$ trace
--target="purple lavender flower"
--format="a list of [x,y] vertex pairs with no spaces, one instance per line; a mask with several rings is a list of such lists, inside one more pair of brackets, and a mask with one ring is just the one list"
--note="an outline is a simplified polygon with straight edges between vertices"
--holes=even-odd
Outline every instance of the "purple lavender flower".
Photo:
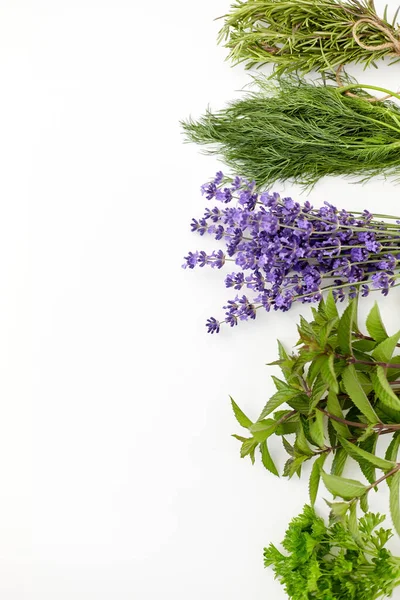
[[[192,269],[196,266],[221,269],[228,259],[237,266],[237,271],[226,275],[225,286],[239,291],[246,288],[255,294],[253,298],[243,295],[227,302],[225,308],[225,323],[233,327],[240,321],[255,319],[258,309],[288,311],[294,302],[306,303],[320,301],[323,291],[331,289],[337,302],[356,295],[368,296],[370,289],[379,289],[385,295],[400,277],[400,227],[396,229],[392,222],[390,229],[366,210],[357,216],[345,210],[339,210],[327,202],[315,209],[307,200],[302,206],[291,198],[281,198],[279,194],[268,191],[258,191],[254,183],[238,176],[231,182],[219,171],[214,178],[200,188],[207,198],[222,201],[222,207],[207,208],[202,219],[192,219],[191,230],[202,236],[207,233],[224,242],[226,250],[191,252],[185,258],[184,268]],[[207,321],[207,331],[219,333],[221,322],[213,318]]]

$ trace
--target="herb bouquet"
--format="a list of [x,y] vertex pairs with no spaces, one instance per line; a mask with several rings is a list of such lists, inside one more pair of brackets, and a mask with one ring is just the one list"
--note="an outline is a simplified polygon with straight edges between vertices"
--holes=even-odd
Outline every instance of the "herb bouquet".
[[400,60],[400,30],[396,23],[398,10],[390,23],[386,12],[381,19],[376,12],[373,0],[239,0],[225,17],[225,22],[218,39],[230,50],[229,57],[236,63],[244,61],[249,68],[256,64],[272,63],[275,67],[275,74],[280,75],[285,72],[297,71],[306,74],[312,70],[322,71],[333,70],[350,62],[361,63],[367,66],[388,55],[395,61]]
[[[387,93],[400,100],[400,95],[374,86],[361,86],[355,83],[340,87],[332,85],[320,85],[292,77],[281,78],[278,82],[271,83],[264,76],[255,79],[258,89],[231,103],[225,109],[215,112],[208,111],[200,120],[188,120],[182,124],[188,140],[208,147],[210,153],[220,154],[228,166],[256,181],[259,186],[269,186],[280,180],[289,180],[311,188],[320,178],[329,175],[351,176],[362,182],[375,175],[400,177],[400,107],[391,101],[371,102],[374,98],[361,90],[361,87]],[[357,91],[356,97],[346,95],[350,90]]]
[[[254,183],[239,177],[228,181],[220,171],[213,180],[203,185],[202,190],[208,201],[215,200],[217,205],[207,207],[202,218],[192,220],[191,230],[201,236],[210,235],[225,244],[225,250],[218,249],[210,253],[203,251],[190,252],[185,258],[184,268],[207,267],[221,269],[225,267],[236,267],[236,271],[229,272],[225,278],[225,286],[237,293],[224,305],[225,315],[223,319],[210,318],[207,323],[209,333],[218,333],[223,322],[233,327],[241,321],[254,319],[260,310],[288,311],[295,302],[307,303],[318,302],[324,293],[331,291],[335,300],[343,301],[345,297],[366,296],[374,289],[386,294],[400,283],[400,222],[397,217],[373,215],[367,211],[360,214],[339,210],[326,202],[321,209],[316,209],[307,201],[301,204],[290,198],[281,198],[279,194],[257,190]],[[250,295],[242,294],[246,289]]]

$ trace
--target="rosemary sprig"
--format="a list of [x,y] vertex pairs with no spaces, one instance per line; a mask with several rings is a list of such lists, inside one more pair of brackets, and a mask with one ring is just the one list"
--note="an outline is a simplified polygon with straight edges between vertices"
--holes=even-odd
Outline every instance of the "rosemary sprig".
[[[400,95],[377,87],[352,84],[341,87],[330,85],[323,86],[290,76],[272,83],[265,77],[255,78],[256,91],[247,92],[243,97],[230,103],[226,108],[216,112],[209,111],[197,121],[190,119],[182,124],[188,141],[210,146],[209,153],[220,153],[224,160],[233,170],[253,179],[261,186],[269,186],[278,180],[290,180],[310,188],[322,177],[329,175],[353,176],[362,181],[377,175],[400,177],[400,107],[390,101],[382,102],[365,102],[374,98],[360,88],[366,88],[390,93],[399,100]],[[349,97],[345,94],[350,90],[357,91],[358,97]]]
[[277,76],[287,72],[296,71],[307,73],[313,70],[324,71],[336,70],[340,65],[353,62],[362,63],[366,67],[388,55],[394,55],[396,63],[400,58],[400,30],[396,24],[398,10],[390,23],[388,19],[386,9],[382,19],[377,15],[373,0],[247,0],[237,2],[231,7],[231,12],[224,17],[225,22],[219,34],[219,42],[224,44],[230,51],[229,57],[234,63],[245,62],[248,68],[257,64],[274,63]]

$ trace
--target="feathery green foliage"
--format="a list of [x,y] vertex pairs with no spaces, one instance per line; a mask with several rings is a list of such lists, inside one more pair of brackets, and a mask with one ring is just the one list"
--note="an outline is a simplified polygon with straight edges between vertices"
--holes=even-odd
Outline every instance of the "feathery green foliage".
[[[234,171],[256,181],[259,186],[269,186],[278,180],[289,180],[311,187],[321,178],[328,175],[352,176],[362,181],[376,175],[400,177],[400,107],[392,102],[372,103],[364,101],[371,95],[364,92],[356,84],[340,88],[330,85],[322,86],[289,76],[273,83],[262,77],[255,80],[259,90],[246,93],[243,97],[230,103],[226,108],[216,112],[209,111],[197,121],[190,119],[182,123],[187,139],[198,144],[210,146],[209,153],[222,155],[224,160]],[[349,97],[343,93],[350,88],[357,89],[360,97]]]
[[[313,320],[309,322],[302,318],[298,328],[300,336],[295,353],[289,354],[279,344],[279,359],[272,365],[280,365],[284,379],[273,378],[277,391],[267,402],[258,419],[253,421],[241,411],[232,398],[232,405],[237,422],[251,434],[245,437],[234,436],[242,442],[241,457],[249,455],[254,463],[256,449],[260,450],[263,464],[272,473],[277,474],[273,456],[269,451],[268,444],[273,435],[281,438],[288,458],[283,470],[283,475],[290,478],[301,474],[303,464],[307,461],[313,462],[309,484],[310,500],[314,505],[321,480],[332,495],[341,498],[342,502],[331,505],[332,512],[351,513],[359,505],[365,513],[368,509],[368,495],[386,481],[390,487],[390,508],[394,526],[400,536],[400,464],[398,457],[400,442],[400,331],[390,337],[384,328],[377,305],[373,308],[367,320],[368,334],[360,333],[357,322],[357,300],[351,301],[342,316],[338,315],[331,293],[326,301],[322,300],[318,309],[313,308]],[[349,457],[354,460],[366,482],[343,477],[343,470]],[[382,435],[391,442],[384,457],[377,454],[377,440]],[[325,466],[327,456],[334,456],[329,473]]]
[[400,583],[400,558],[394,556],[384,547],[392,535],[391,531],[381,528],[377,529],[384,519],[381,515],[369,513],[359,520],[351,522],[349,517],[343,517],[340,521],[327,526],[311,507],[305,506],[302,513],[291,521],[282,544],[286,552],[282,553],[272,544],[264,550],[265,566],[271,566],[291,600],[372,600],[391,596],[392,592]]
[[285,72],[296,71],[304,74],[313,70],[328,71],[336,69],[343,64],[354,63],[364,63],[365,67],[388,55],[395,55],[395,62],[400,59],[400,30],[396,24],[397,12],[392,22],[388,21],[386,10],[382,19],[377,14],[372,0],[239,0],[233,5],[229,14],[224,17],[225,23],[219,34],[219,43],[223,43],[230,50],[229,58],[235,63],[245,62],[248,68],[271,62],[275,67],[275,74],[280,75]]

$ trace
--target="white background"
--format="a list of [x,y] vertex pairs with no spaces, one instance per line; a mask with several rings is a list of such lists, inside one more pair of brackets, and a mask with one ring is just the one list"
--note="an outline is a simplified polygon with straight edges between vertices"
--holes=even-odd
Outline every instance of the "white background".
[[[250,416],[256,417],[273,390],[267,363],[275,359],[277,336],[290,347],[296,340],[296,319],[309,311],[304,306],[285,314],[271,314],[216,337],[205,334],[204,321],[210,315],[218,316],[227,296],[221,272],[181,270],[182,256],[206,243],[190,234],[190,217],[202,215],[204,204],[198,189],[220,166],[215,159],[203,157],[195,146],[183,145],[178,120],[222,105],[249,81],[247,73],[224,62],[226,52],[214,43],[220,24],[212,20],[227,11],[229,0],[135,2],[124,0],[1,0],[0,9],[0,597],[5,600],[125,600],[284,599],[284,592],[263,567],[262,549],[269,541],[280,542],[287,523],[307,500],[307,480],[280,480],[238,458],[238,442],[229,436],[238,431],[227,398],[230,393]],[[309,198],[316,206],[326,200],[348,208],[400,213],[399,186],[375,180],[363,187],[337,179],[327,179],[316,187]],[[357,74],[360,80],[399,89],[400,65]],[[395,290],[380,305],[392,331],[399,329],[399,292]],[[371,506],[385,511],[388,503],[383,489]],[[271,448],[280,468],[285,458],[279,444]],[[304,201],[298,187],[276,187]],[[363,315],[373,300],[363,303]]]

